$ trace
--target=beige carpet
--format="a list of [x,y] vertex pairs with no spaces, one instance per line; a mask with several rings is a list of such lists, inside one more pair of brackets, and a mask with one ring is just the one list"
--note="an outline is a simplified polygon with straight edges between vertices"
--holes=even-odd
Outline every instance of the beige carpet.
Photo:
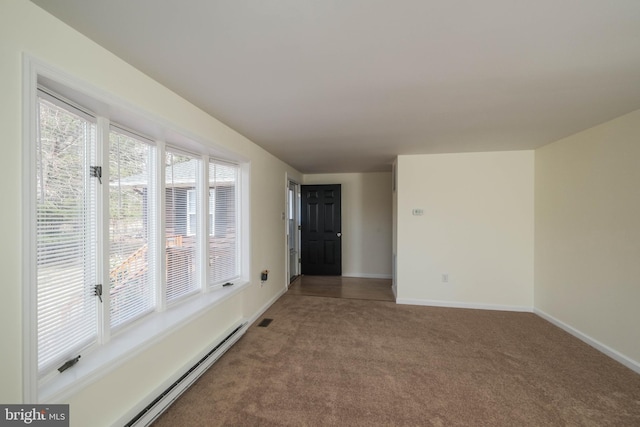
[[255,326],[160,417],[153,426],[324,426],[452,426],[640,426],[640,376],[533,314],[409,306],[386,302],[285,295],[273,305],[263,317],[274,319],[266,329]]

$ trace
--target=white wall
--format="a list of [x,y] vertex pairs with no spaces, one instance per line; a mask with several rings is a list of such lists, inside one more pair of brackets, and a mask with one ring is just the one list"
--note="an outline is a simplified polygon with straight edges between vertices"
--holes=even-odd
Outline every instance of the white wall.
[[341,184],[342,196],[342,276],[380,278],[391,278],[392,242],[392,216],[391,173],[387,172],[374,173],[314,174],[304,176],[303,184]]
[[[217,339],[218,335],[240,318],[252,316],[281,293],[287,282],[285,267],[285,224],[280,215],[285,207],[284,177],[286,173],[302,181],[301,175],[239,134],[197,108],[26,0],[2,1],[0,20],[0,122],[3,152],[0,158],[0,199],[4,202],[0,214],[0,222],[4,224],[0,249],[0,269],[2,273],[0,307],[0,355],[0,403],[18,403],[22,401],[22,273],[21,211],[22,151],[22,56],[26,53],[134,107],[183,129],[203,140],[237,153],[250,161],[252,170],[250,184],[251,252],[250,285],[246,290],[208,312],[126,363],[68,400],[71,405],[72,425],[109,425],[129,410],[185,363]],[[269,281],[260,287],[259,272],[266,267],[271,271]]]
[[535,224],[536,228],[535,269],[535,307],[543,314],[551,317],[603,350],[640,372],[640,110],[634,112],[536,150],[535,161]]
[[[398,156],[397,161],[398,182],[397,187],[397,284],[398,302],[402,303],[521,310],[533,310],[534,194],[534,151],[503,152]],[[424,209],[424,216],[413,216],[412,209]],[[442,274],[449,274],[449,283],[442,283]]]

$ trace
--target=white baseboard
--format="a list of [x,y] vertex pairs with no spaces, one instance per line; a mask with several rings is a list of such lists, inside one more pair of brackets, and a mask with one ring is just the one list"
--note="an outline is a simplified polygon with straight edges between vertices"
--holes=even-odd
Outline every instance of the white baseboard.
[[[238,340],[242,337],[248,328],[274,303],[288,290],[285,288],[280,291],[249,318],[238,323],[243,325],[242,330],[221,348],[217,354],[201,366],[183,383],[170,393],[166,402],[150,410],[148,414],[141,418],[135,425],[146,426],[158,417],[183,392],[203,373],[212,365],[216,362],[219,357]],[[146,398],[120,418],[113,426],[118,426],[125,425],[137,415],[151,402],[193,366],[198,361],[206,354],[206,350],[196,356],[149,394]],[[221,335],[225,336],[238,326],[234,326]]]
[[492,304],[467,303],[463,302],[450,301],[428,300],[404,298],[397,298],[396,301],[397,304],[413,305],[458,308],[474,309],[503,311],[526,312],[533,312],[533,308],[525,306],[512,306]]
[[248,322],[250,326],[269,309],[281,296],[285,294],[288,289],[285,287],[278,292],[273,298],[268,301],[250,317]]
[[640,374],[640,362],[634,360],[628,357],[606,345],[585,334],[577,329],[567,324],[539,309],[534,309],[534,313],[539,316],[562,329],[589,345],[608,356],[632,370],[639,374]]
[[[240,320],[233,326],[223,333],[219,339],[208,348],[194,357],[185,365],[152,391],[147,397],[131,409],[112,425],[113,427],[126,425],[139,426],[148,426],[158,417],[211,366],[234,344],[243,336],[249,326],[247,320]],[[222,339],[235,331],[237,332],[228,339]],[[133,420],[145,411],[135,422]],[[216,347],[216,351],[212,353],[212,347]]]
[[380,279],[392,279],[392,275],[390,274],[379,274],[357,273],[343,273],[342,276],[345,277],[361,278]]

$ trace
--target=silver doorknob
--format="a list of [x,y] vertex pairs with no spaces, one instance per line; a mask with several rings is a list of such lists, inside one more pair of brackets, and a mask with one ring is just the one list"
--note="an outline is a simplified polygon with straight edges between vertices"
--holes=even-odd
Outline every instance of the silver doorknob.
[[338,232],[337,235],[337,237],[341,237],[342,233]]

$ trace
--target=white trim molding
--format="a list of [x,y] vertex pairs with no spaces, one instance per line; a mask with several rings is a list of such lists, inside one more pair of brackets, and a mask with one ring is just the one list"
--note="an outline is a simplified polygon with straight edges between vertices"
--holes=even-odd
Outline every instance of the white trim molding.
[[567,332],[577,338],[604,354],[639,374],[640,374],[640,362],[634,360],[613,349],[584,333],[537,308],[533,310],[535,314]]
[[411,305],[428,306],[454,308],[479,309],[482,310],[510,311],[517,312],[533,312],[533,307],[523,306],[516,306],[493,304],[470,303],[451,301],[428,300],[404,298],[397,298],[396,301],[397,304]]

